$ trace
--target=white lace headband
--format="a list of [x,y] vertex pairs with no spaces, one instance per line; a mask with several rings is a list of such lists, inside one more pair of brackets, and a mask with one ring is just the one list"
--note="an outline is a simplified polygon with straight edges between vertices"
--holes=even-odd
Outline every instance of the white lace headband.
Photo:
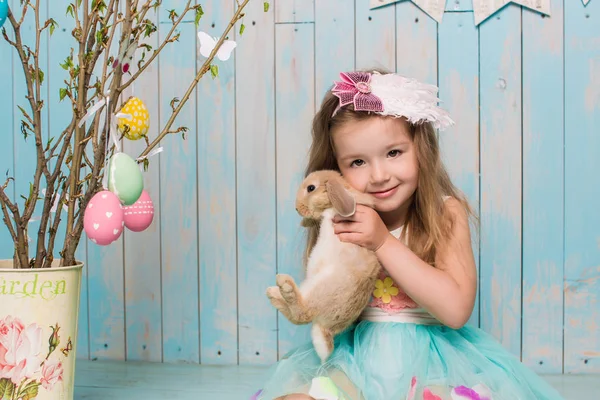
[[383,115],[389,115],[399,117],[405,117],[410,123],[417,123],[425,121],[430,122],[437,129],[444,129],[454,124],[448,113],[438,106],[439,99],[437,97],[438,88],[433,85],[426,84],[393,73],[383,74],[374,71],[373,73],[365,72],[340,72],[341,81],[334,82],[332,93],[339,98],[339,104],[332,116],[342,107],[352,103],[356,111],[368,111]]

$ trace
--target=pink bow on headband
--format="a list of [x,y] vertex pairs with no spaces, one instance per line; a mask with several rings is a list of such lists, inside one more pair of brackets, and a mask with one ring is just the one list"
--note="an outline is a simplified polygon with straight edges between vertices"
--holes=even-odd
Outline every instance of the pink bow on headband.
[[383,112],[384,108],[381,99],[372,93],[370,84],[371,74],[363,72],[350,72],[348,73],[340,73],[341,81],[334,82],[332,93],[340,99],[339,108],[351,103],[353,103],[355,111],[362,111]]

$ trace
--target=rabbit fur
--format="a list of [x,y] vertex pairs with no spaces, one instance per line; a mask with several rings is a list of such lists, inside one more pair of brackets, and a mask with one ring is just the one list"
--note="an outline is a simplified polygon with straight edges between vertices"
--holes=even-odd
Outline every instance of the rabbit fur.
[[380,263],[373,252],[358,245],[340,241],[334,231],[332,220],[337,213],[346,218],[354,214],[357,202],[372,207],[372,202],[368,196],[355,190],[344,180],[339,172],[331,170],[321,170],[309,174],[302,183],[296,195],[296,210],[303,218],[303,225],[307,226],[311,223],[319,223],[319,233],[316,243],[307,260],[306,277],[298,286],[291,276],[282,273],[276,276],[276,286],[267,288],[267,296],[273,305],[291,322],[298,325],[312,323],[311,335],[313,344],[318,355],[323,363],[330,356],[334,347],[334,336],[349,327],[359,316],[370,300],[375,281],[381,268]]

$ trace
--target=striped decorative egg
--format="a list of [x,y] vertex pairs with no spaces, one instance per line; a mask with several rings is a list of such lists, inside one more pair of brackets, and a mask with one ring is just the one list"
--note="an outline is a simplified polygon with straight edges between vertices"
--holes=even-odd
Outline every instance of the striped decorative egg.
[[124,211],[124,218],[125,226],[130,230],[136,232],[140,232],[148,228],[153,221],[154,209],[153,203],[149,195],[146,190],[143,190],[139,199],[132,205],[123,207]]
[[120,111],[120,113],[131,115],[131,119],[124,117],[118,119],[118,128],[120,133],[124,135],[128,139],[133,140],[137,140],[147,135],[150,123],[148,110],[143,102],[138,97],[130,97],[128,100]]

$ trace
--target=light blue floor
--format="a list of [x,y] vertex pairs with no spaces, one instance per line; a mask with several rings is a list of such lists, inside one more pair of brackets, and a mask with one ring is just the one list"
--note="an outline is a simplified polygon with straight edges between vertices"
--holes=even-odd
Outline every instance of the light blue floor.
[[[162,399],[205,400],[245,400],[258,389],[264,368],[258,367],[181,365],[149,363],[91,361],[77,360],[75,399],[147,400]],[[543,376],[564,395],[566,400],[600,399],[600,375],[557,375],[559,376]]]

